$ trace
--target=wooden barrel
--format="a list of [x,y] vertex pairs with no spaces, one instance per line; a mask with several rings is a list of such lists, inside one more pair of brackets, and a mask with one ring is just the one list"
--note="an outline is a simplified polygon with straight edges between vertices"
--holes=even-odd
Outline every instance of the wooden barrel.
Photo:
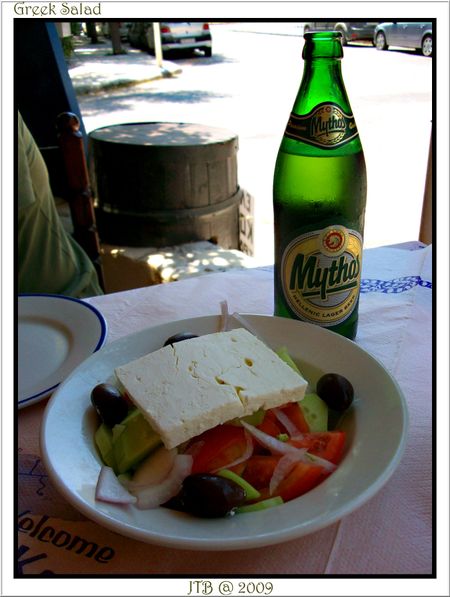
[[193,241],[208,240],[225,248],[239,248],[239,204],[243,194],[238,185],[237,174],[238,137],[229,131],[197,124],[151,122],[122,124],[97,129],[89,134],[90,148],[94,166],[93,181],[96,197],[97,224],[101,240],[107,243],[131,246],[168,246]]

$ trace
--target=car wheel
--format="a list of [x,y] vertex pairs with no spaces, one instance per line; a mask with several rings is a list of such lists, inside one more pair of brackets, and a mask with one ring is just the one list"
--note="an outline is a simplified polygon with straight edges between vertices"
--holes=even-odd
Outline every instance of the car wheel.
[[207,47],[205,48],[204,49],[205,57],[211,57],[212,55],[212,48],[208,47]]
[[375,45],[378,51],[379,50],[387,50],[388,48],[388,44],[387,46],[385,34],[381,31],[379,31],[376,36],[375,41]]
[[430,35],[426,35],[422,41],[421,50],[423,55],[429,57],[433,56],[432,55],[432,36]]

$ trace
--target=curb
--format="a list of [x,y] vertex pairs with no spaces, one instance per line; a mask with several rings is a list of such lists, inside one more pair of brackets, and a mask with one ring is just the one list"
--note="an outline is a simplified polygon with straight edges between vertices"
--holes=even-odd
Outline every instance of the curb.
[[[121,77],[119,76],[114,78],[101,80],[97,82],[93,81],[96,77],[96,73],[88,68],[83,72],[72,76],[69,69],[69,76],[71,77],[73,88],[78,95],[87,95],[91,93],[97,93],[101,91],[106,90],[124,87],[129,87],[156,80],[175,76],[183,72],[181,68],[175,64],[171,62],[164,61],[161,67],[152,67],[150,73],[146,73],[139,77]],[[92,80],[89,83],[85,83],[86,78]]]

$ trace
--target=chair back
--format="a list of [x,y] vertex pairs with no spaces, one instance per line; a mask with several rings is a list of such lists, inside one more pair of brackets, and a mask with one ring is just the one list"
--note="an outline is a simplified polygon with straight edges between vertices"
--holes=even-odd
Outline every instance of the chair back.
[[101,261],[100,242],[97,230],[95,214],[88,167],[85,153],[83,136],[80,130],[80,123],[78,118],[74,113],[64,112],[58,115],[56,122],[58,141],[65,171],[66,190],[73,226],[73,235],[75,239],[85,251],[94,264],[98,275],[100,286],[105,290],[103,269]]

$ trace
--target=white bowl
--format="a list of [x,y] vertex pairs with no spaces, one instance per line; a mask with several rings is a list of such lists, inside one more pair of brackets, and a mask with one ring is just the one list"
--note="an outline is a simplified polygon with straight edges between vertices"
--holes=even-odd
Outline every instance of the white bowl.
[[47,405],[41,432],[42,456],[49,475],[58,489],[70,503],[87,517],[114,531],[141,541],[172,547],[201,550],[228,550],[258,547],[290,540],[323,528],[349,514],[368,500],[384,485],[400,462],[406,440],[407,424],[407,410],[404,398],[397,384],[382,365],[353,342],[317,326],[282,318],[246,314],[246,319],[272,349],[285,345],[313,387],[321,375],[328,372],[340,373],[350,380],[355,389],[355,400],[342,425],[348,434],[345,456],[336,471],[312,491],[287,503],[267,510],[218,519],[202,519],[164,508],[141,511],[132,506],[109,505],[95,500],[95,488],[101,464],[93,439],[97,420],[90,402],[90,392],[95,385],[112,379],[114,368],[161,347],[167,338],[178,332],[189,331],[200,335],[219,331],[220,317],[210,316],[169,323],[142,331],[109,344],[83,362],[59,387]]

